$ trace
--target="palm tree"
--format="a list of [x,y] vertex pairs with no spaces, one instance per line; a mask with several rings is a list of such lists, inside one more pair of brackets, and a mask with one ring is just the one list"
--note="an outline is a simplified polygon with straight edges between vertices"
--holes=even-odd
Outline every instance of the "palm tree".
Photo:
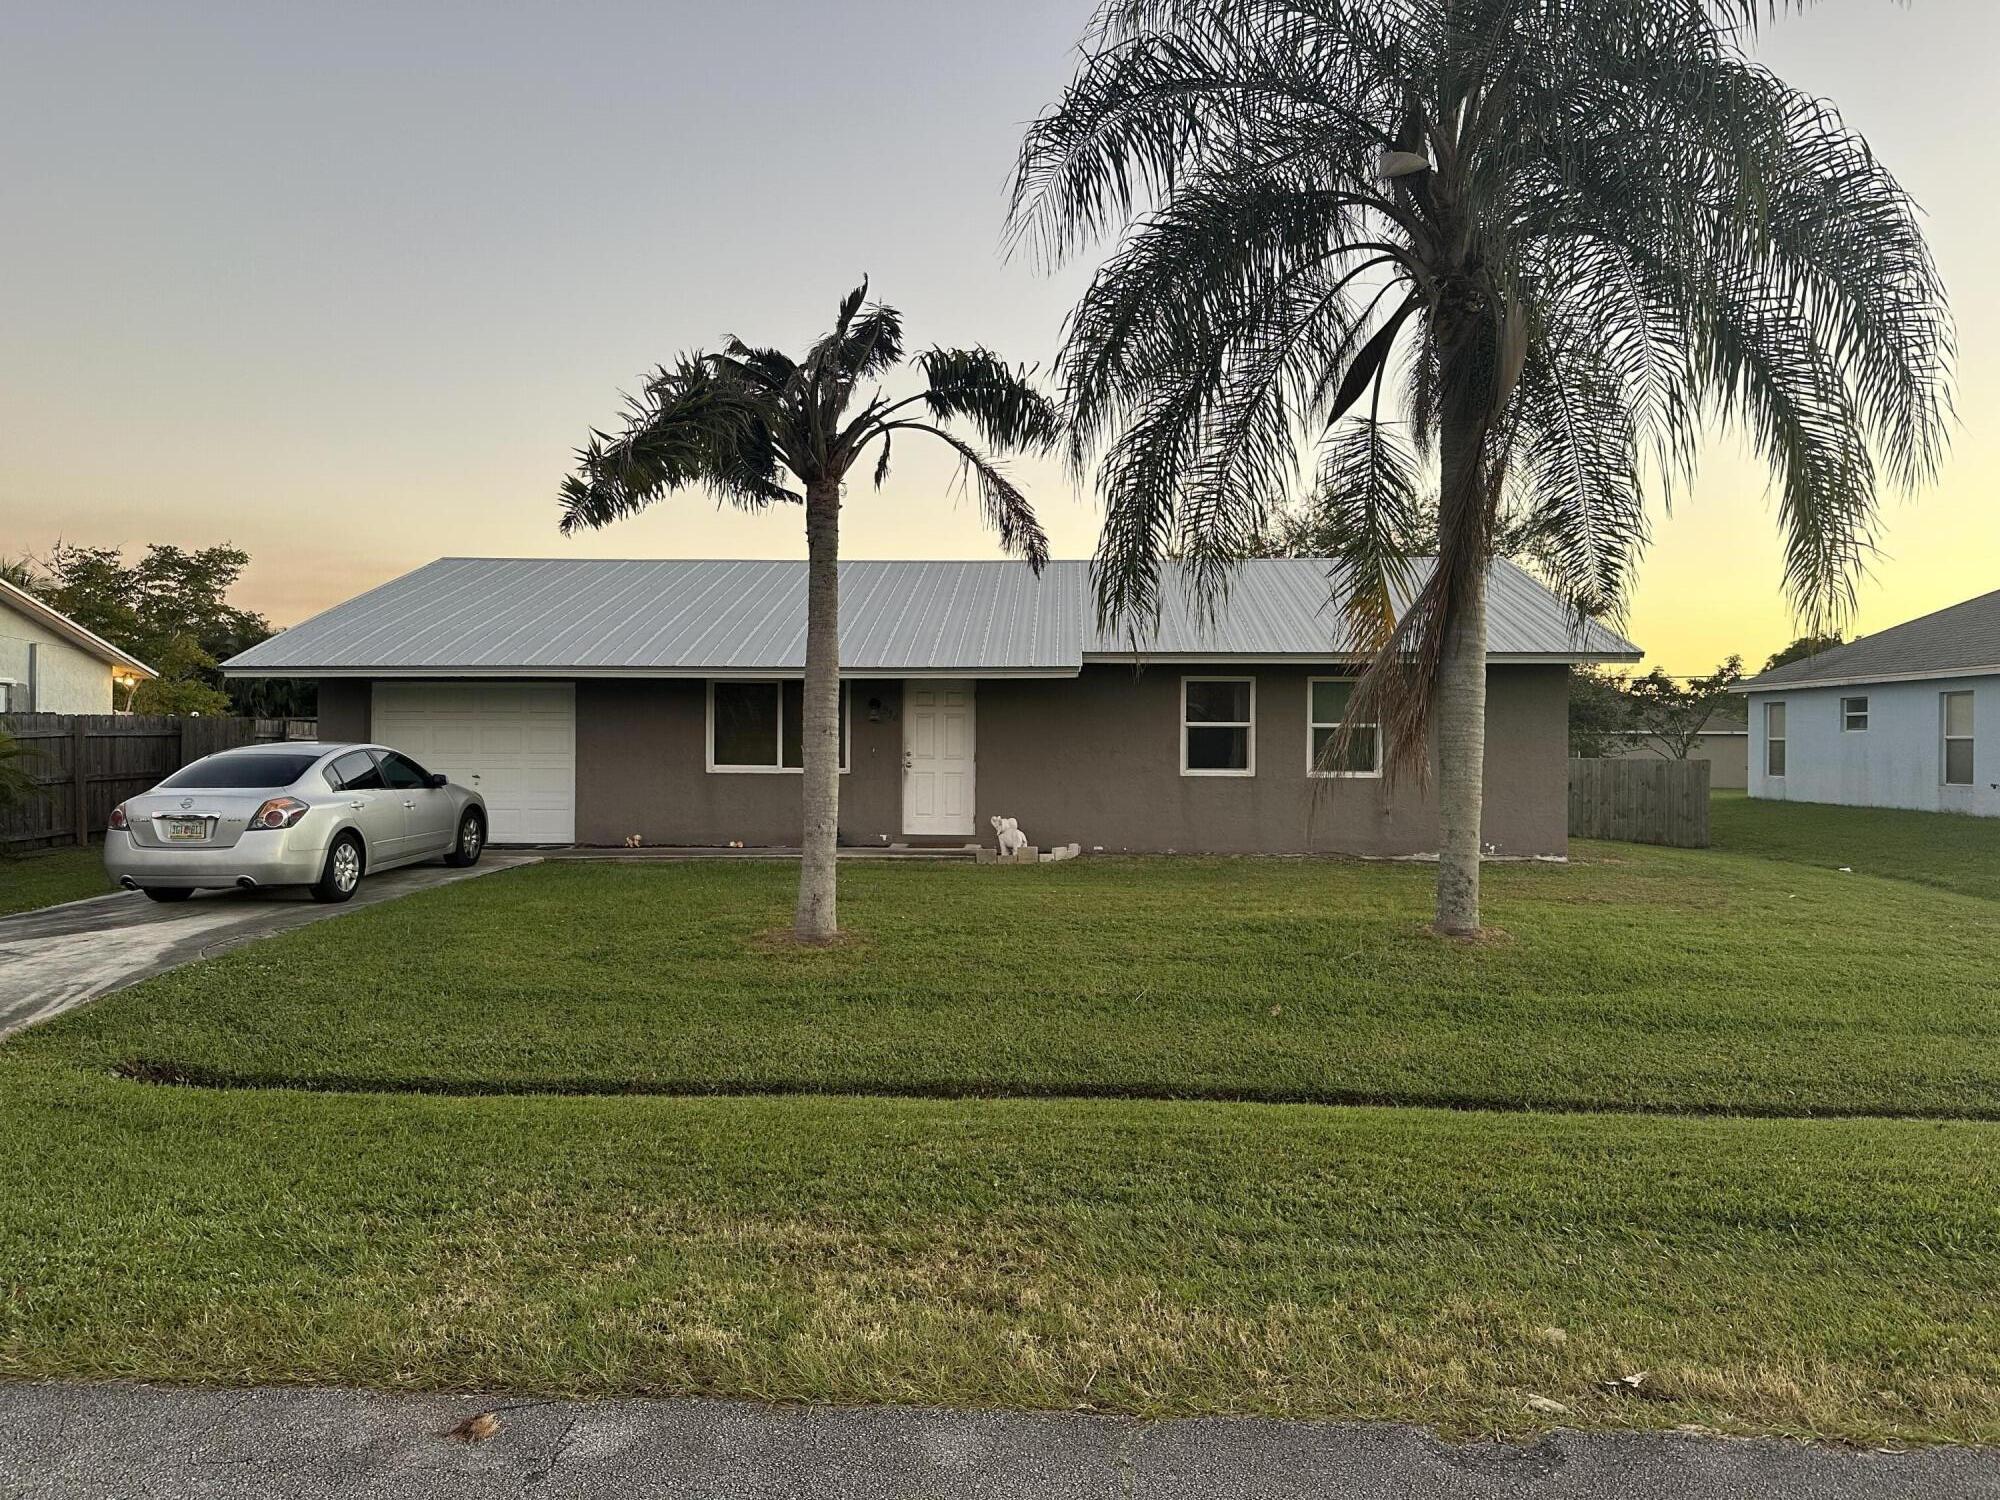
[[[1781,0],[1106,0],[1066,94],[1029,129],[1016,175],[1013,230],[1057,263],[1109,233],[1120,238],[1069,320],[1059,371],[1078,466],[1098,455],[1108,515],[1096,563],[1099,615],[1107,621],[1157,612],[1164,557],[1178,555],[1195,596],[1212,601],[1317,450],[1313,495],[1339,536],[1332,586],[1374,656],[1358,690],[1389,728],[1398,770],[1429,774],[1434,744],[1442,829],[1436,927],[1454,935],[1478,930],[1487,567],[1497,548],[1528,552],[1580,611],[1616,612],[1645,536],[1648,493],[1690,481],[1699,438],[1712,424],[1746,433],[1775,475],[1786,542],[1785,584],[1803,615],[1840,620],[1872,536],[1878,475],[1911,486],[1934,475],[1948,415],[1952,335],[1941,283],[1905,193],[1828,103],[1791,89],[1747,54]],[[1438,558],[1428,570],[1398,540],[1435,530]]]
[[[872,453],[877,488],[888,478],[893,433],[916,433],[940,440],[956,452],[1001,543],[1039,570],[1048,558],[1047,540],[1027,500],[986,451],[1050,450],[1061,431],[1055,405],[1031,385],[1030,372],[1009,367],[988,349],[931,349],[913,356],[925,388],[898,400],[874,389],[856,404],[861,385],[894,370],[904,359],[902,319],[892,307],[866,303],[866,281],[843,300],[834,326],[800,361],[732,339],[721,352],[684,355],[673,369],[661,368],[628,404],[620,434],[593,433],[561,491],[561,530],[566,534],[634,514],[669,492],[698,487],[748,511],[783,503],[803,504],[808,548],[808,613],[803,698],[803,858],[794,929],[798,940],[823,944],[838,935],[835,869],[838,818],[839,698],[838,543],[842,492],[849,472]],[[947,430],[946,423],[963,424],[985,447]]]

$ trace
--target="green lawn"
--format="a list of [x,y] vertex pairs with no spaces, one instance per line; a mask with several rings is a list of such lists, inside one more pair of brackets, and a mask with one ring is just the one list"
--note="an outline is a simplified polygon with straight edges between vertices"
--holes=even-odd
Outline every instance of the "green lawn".
[[1717,849],[1831,869],[1848,866],[1857,874],[1878,875],[2000,901],[2000,819],[1933,813],[1754,800],[1740,792],[1718,792],[1711,799],[1712,836]]
[[[1581,1425],[2000,1443],[1999,904],[1959,892],[1746,854],[1593,845],[1571,866],[1490,870],[1491,944],[1446,946],[1422,931],[1430,872],[1413,866],[1263,861],[1086,861],[1029,870],[868,865],[842,870],[850,947],[802,953],[764,939],[789,913],[789,866],[543,866],[449,887],[305,929],[123,992],[0,1047],[0,1375],[348,1385],[1428,1420],[1455,1434]],[[162,1087],[118,1075],[137,1063],[160,1075],[255,1087]],[[1239,1102],[1275,1098],[1395,1100],[1399,1109]],[[1643,1369],[1650,1398],[1607,1394],[1599,1383]],[[1702,1110],[1884,1118],[1734,1118]],[[634,1097],[674,1089],[759,1097]]]
[[859,941],[837,952],[772,951],[755,939],[787,920],[796,874],[783,864],[541,865],[373,909],[173,974],[26,1037],[23,1055],[100,1069],[137,1065],[175,1078],[331,1087],[470,1090],[1093,1095],[1794,1114],[1875,1112],[2000,1117],[2000,907],[1897,882],[1696,852],[1596,846],[1578,867],[1500,866],[1489,874],[1489,913],[1507,937],[1470,949],[1424,935],[1431,874],[1424,867],[1270,861],[1089,861],[1028,871],[962,866],[860,865],[843,870],[843,917]]
[[[1118,1102],[370,1097],[152,1088],[14,1063],[0,1065],[8,1149],[0,1159],[0,1375],[731,1397],[1428,1420],[1459,1434],[1547,1425],[1525,1402],[1540,1394],[1572,1407],[1562,1425],[1707,1427],[1881,1438],[2000,1439],[2000,1135],[1993,1126],[1878,1122],[1715,1121]],[[1644,1370],[1661,1401],[1602,1395],[1596,1382]]]
[[15,856],[0,855],[0,915],[40,908],[107,893],[115,889],[105,874],[101,849],[73,847]]

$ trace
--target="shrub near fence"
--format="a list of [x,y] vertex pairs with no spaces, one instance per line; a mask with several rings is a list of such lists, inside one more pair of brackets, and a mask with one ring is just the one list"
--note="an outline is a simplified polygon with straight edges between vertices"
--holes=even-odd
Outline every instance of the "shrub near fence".
[[28,714],[0,715],[0,728],[16,739],[27,753],[25,769],[38,792],[17,807],[0,810],[0,850],[16,851],[60,843],[84,844],[104,828],[114,805],[149,789],[171,772],[209,753],[246,744],[298,736],[292,726],[307,722],[223,717]]
[[1710,846],[1710,764],[1704,761],[1573,759],[1569,763],[1569,836],[1703,849]]

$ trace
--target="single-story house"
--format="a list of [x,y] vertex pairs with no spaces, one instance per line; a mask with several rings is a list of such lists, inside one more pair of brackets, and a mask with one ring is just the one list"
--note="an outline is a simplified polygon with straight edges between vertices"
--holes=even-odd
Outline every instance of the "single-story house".
[[110,714],[126,704],[139,681],[157,676],[153,669],[13,583],[0,579],[0,713]]
[[[842,564],[843,771],[839,835],[849,845],[964,843],[987,834],[990,815],[1014,816],[1033,843],[1121,851],[1417,855],[1437,849],[1435,793],[1412,778],[1384,779],[1379,733],[1331,775],[1314,771],[1315,752],[1338,729],[1357,663],[1320,559],[1248,562],[1211,619],[1170,586],[1159,627],[1140,641],[1096,626],[1087,562],[1053,561],[1038,575],[1014,561],[850,561]],[[799,721],[807,594],[802,561],[448,559],[432,563],[283,632],[224,663],[229,675],[318,679],[321,738],[383,741],[483,792],[499,843],[795,846],[801,834]],[[1499,856],[1561,856],[1566,850],[1567,692],[1571,663],[1636,660],[1631,642],[1575,614],[1527,573],[1503,561],[1491,573],[1486,839]]]
[[[1749,755],[1749,729],[1744,704],[1733,701],[1714,710],[1685,759],[1710,763],[1710,789],[1745,790],[1748,785]],[[1633,744],[1608,748],[1605,758],[1653,760],[1674,758],[1672,749],[1661,739],[1650,737]]]
[[1994,592],[1763,673],[1736,689],[1748,698],[1752,742],[1750,792],[1756,798],[1947,811],[2000,817],[2000,592]]

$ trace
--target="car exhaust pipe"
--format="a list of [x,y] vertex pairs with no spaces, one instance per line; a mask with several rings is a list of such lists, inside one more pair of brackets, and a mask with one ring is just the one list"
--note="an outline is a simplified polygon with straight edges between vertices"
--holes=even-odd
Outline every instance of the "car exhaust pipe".
[[126,891],[138,891],[140,888],[134,878],[130,876],[125,876],[120,879],[119,883]]
[[252,889],[256,888],[257,884],[256,880],[247,876],[240,876],[236,881],[236,886],[241,889]]

